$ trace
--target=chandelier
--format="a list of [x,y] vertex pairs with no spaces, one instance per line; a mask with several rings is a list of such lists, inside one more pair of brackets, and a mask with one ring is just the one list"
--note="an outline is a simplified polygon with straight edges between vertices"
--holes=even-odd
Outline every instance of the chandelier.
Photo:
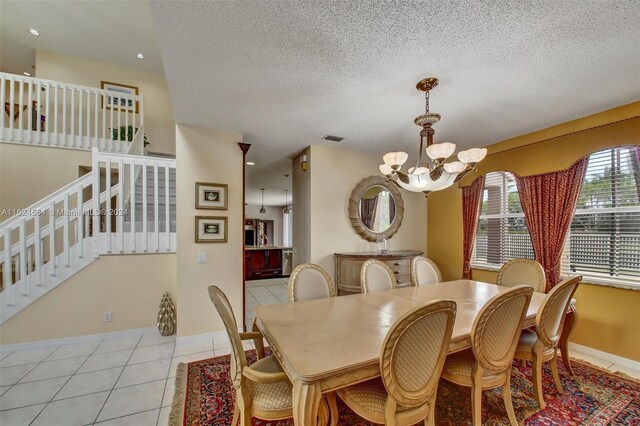
[[[429,112],[429,92],[438,85],[438,79],[431,77],[421,80],[416,86],[419,91],[425,92],[425,113],[417,117],[414,121],[416,125],[421,126],[419,155],[414,167],[409,168],[406,173],[401,169],[408,159],[408,154],[402,151],[386,153],[383,157],[384,164],[379,165],[380,172],[401,188],[414,192],[423,192],[426,196],[431,192],[445,189],[457,182],[471,171],[476,171],[476,166],[487,154],[487,148],[474,148],[459,152],[457,156],[458,161],[445,162],[455,151],[456,145],[450,142],[433,143],[433,136],[435,132],[432,126],[440,121],[441,115]],[[423,151],[428,155],[427,163],[422,163]]]

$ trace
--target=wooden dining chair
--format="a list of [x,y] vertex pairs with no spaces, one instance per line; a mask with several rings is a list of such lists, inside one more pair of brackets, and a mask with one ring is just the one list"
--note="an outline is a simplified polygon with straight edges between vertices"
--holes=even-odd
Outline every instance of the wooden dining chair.
[[422,256],[415,256],[411,261],[411,281],[413,286],[432,284],[442,282],[442,277],[439,268],[432,260]]
[[278,420],[292,417],[292,386],[287,376],[274,356],[265,357],[248,366],[243,346],[241,340],[258,339],[262,340],[262,334],[256,331],[243,333],[239,333],[233,310],[225,294],[217,286],[209,286],[208,290],[210,298],[224,323],[232,347],[230,376],[236,391],[236,399],[232,424],[234,426],[240,421],[240,425],[251,426],[251,416],[266,420]]
[[[416,308],[402,316],[392,325],[383,342],[380,357],[380,365],[381,377],[344,388],[335,392],[358,415],[373,423],[389,425],[411,425],[423,421],[427,425],[434,425],[436,394],[439,379],[449,346],[456,314],[456,303],[450,300],[441,300]],[[337,407],[335,393],[330,393],[328,397],[332,426],[337,425]]]
[[471,387],[472,395],[472,421],[474,426],[478,426],[482,424],[481,414],[482,390],[501,387],[504,402],[511,425],[518,426],[511,399],[510,381],[513,358],[529,305],[533,291],[530,286],[521,285],[500,293],[491,299],[483,306],[473,322],[471,333],[471,349],[455,353],[447,357],[441,376],[446,380],[465,387]]
[[559,341],[562,333],[566,315],[573,296],[583,277],[578,276],[566,279],[554,287],[547,295],[541,305],[536,317],[535,330],[526,329],[522,331],[515,353],[515,358],[532,362],[532,373],[536,399],[541,409],[545,407],[542,384],[542,363],[550,361],[552,373],[558,392],[563,395],[563,388],[560,380],[557,363]]
[[520,285],[529,285],[534,288],[534,291],[544,293],[546,285],[546,278],[544,270],[537,261],[529,259],[514,259],[505,263],[499,270],[496,284],[505,287],[512,287]]
[[377,259],[368,259],[363,263],[360,276],[361,288],[362,292],[365,293],[390,289],[397,288],[397,282],[393,270],[385,263]]
[[288,283],[288,298],[289,302],[308,300],[332,297],[336,297],[336,289],[334,284],[327,272],[321,266],[314,264],[308,263],[297,266],[291,273]]

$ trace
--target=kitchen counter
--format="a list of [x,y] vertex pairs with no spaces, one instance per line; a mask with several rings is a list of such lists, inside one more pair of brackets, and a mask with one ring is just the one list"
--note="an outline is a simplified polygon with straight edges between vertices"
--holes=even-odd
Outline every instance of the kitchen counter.
[[249,251],[252,250],[290,250],[293,248],[289,247],[285,247],[272,245],[268,245],[264,246],[245,246],[245,250]]

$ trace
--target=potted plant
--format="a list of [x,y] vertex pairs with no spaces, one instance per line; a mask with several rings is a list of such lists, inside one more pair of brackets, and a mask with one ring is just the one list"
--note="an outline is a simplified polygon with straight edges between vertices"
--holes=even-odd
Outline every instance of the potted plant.
[[[117,128],[111,128],[112,134],[112,139],[115,140],[126,141],[131,142],[134,136],[138,129],[132,125],[127,126],[123,125],[119,127],[119,133]],[[144,145],[145,149],[150,144],[147,139],[146,133],[143,135]]]

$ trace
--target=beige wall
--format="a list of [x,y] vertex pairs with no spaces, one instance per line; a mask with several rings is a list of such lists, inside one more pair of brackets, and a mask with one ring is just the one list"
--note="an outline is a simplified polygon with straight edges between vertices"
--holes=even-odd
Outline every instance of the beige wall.
[[102,81],[106,81],[139,87],[139,94],[144,95],[144,109],[145,133],[150,143],[149,151],[175,154],[175,125],[169,92],[164,75],[151,73],[115,66],[105,63],[94,61],[42,51],[36,51],[36,76],[40,78],[81,85],[100,88]]
[[[467,185],[479,175],[496,170],[507,170],[523,175],[542,173],[567,168],[578,159],[590,153],[607,147],[623,145],[640,144],[640,101],[632,104],[610,110],[488,146],[489,154],[479,165],[478,173],[462,180],[461,185]],[[579,319],[571,340],[576,343],[635,360],[640,361],[640,335],[635,320],[640,302],[640,291],[628,290],[584,284],[576,292]],[[429,255],[439,266],[446,280],[461,278],[462,268],[462,190],[457,185],[430,195],[428,222],[428,241]],[[496,272],[473,269],[473,278],[481,281],[495,282]]]
[[266,213],[260,213],[260,205],[245,205],[245,217],[248,219],[273,220],[273,227],[274,239],[269,241],[269,245],[274,245],[281,246],[283,243],[283,207],[279,206],[265,206]]
[[292,237],[293,251],[293,265],[294,267],[300,264],[310,262],[311,250],[311,171],[301,171],[299,159],[303,155],[310,156],[310,146],[292,160],[292,181],[293,233]]
[[[352,151],[313,144],[310,148],[309,163],[309,172],[311,177],[310,190],[310,261],[318,264],[325,268],[331,276],[335,278],[334,252],[375,251],[375,245],[361,238],[352,228],[348,214],[348,204],[352,190],[361,180],[373,175],[378,175],[379,157]],[[427,200],[423,194],[400,190],[405,207],[403,222],[398,232],[390,240],[390,250],[403,250],[407,249],[426,250],[426,218]],[[298,211],[294,209],[294,221],[296,220]]]
[[[155,327],[158,309],[163,292],[168,291],[175,302],[176,292],[176,254],[154,254],[152,255],[132,255],[104,256],[52,290],[0,326],[0,344],[9,344],[112,332],[140,328]],[[112,312],[112,322],[103,322],[103,312],[108,310]]]
[[[3,209],[25,208],[43,198],[79,177],[79,166],[91,166],[91,152],[77,150],[41,147],[14,144],[0,143],[0,214]],[[0,216],[0,222],[8,217]]]
[[[243,241],[242,194],[243,155],[237,143],[242,141],[242,134],[228,133],[178,124],[176,128],[176,166],[177,218],[177,241],[178,337],[224,330],[223,325],[208,296],[207,289],[208,285],[216,285],[223,290],[231,302],[239,324],[242,324],[243,265],[242,250]],[[228,210],[195,210],[194,187],[196,181],[228,183]],[[228,243],[194,243],[195,222],[195,215],[228,217]],[[207,264],[197,264],[198,252],[206,252]]]

